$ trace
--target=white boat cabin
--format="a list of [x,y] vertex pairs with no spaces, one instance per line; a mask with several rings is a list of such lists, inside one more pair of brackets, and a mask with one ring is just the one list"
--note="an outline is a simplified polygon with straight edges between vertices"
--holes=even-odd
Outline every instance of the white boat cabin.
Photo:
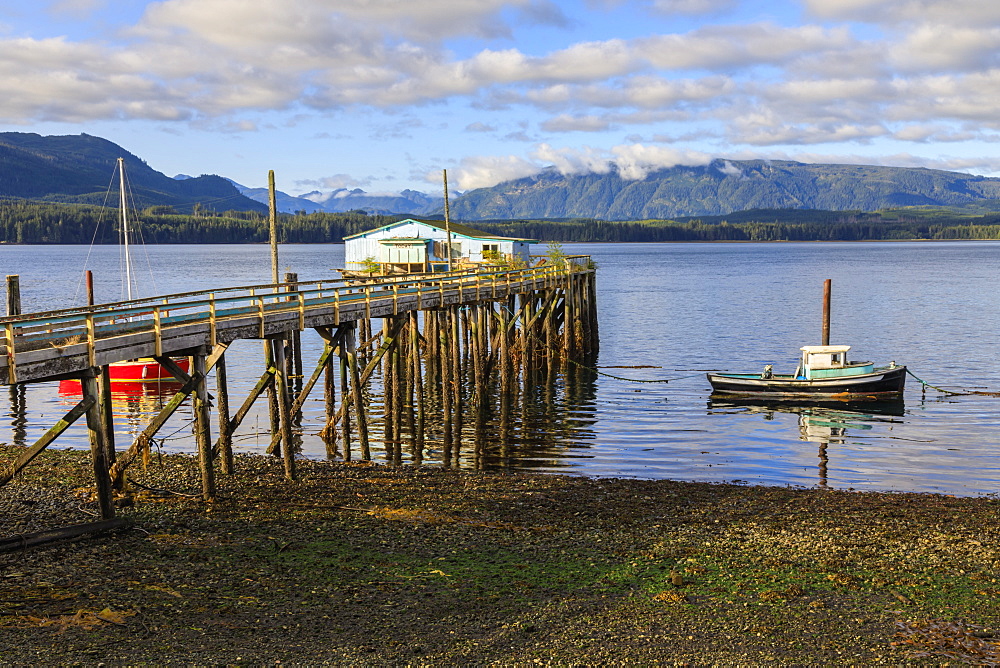
[[[411,273],[446,271],[448,262],[448,234],[444,221],[405,219],[382,227],[345,237],[345,257],[346,269],[352,272]],[[485,263],[514,261],[528,263],[531,245],[536,240],[495,236],[458,223],[450,223],[451,245],[450,252],[453,270]]]
[[801,346],[802,357],[796,376],[803,376],[808,380],[849,375],[857,375],[873,372],[874,365],[870,362],[849,362],[846,355],[852,346],[840,345],[827,345],[825,346]]

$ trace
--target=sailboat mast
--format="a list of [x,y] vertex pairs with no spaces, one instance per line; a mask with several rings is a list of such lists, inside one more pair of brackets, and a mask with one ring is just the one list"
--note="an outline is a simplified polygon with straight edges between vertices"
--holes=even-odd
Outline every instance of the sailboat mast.
[[120,222],[123,239],[124,258],[127,299],[133,300],[132,285],[130,247],[130,233],[127,214],[127,208],[124,166],[124,159],[120,157],[118,160],[120,183]]

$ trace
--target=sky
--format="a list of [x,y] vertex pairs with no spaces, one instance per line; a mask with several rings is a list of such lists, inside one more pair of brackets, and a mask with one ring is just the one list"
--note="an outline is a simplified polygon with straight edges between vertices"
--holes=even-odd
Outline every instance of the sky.
[[249,187],[266,187],[268,170],[275,170],[277,188],[292,194],[351,187],[382,194],[409,188],[439,195],[445,168],[452,192],[487,186],[554,167],[564,173],[607,172],[614,164],[625,178],[641,178],[658,167],[705,164],[714,159],[771,159],[924,167],[1000,176],[1000,2],[985,0],[291,0],[0,0],[0,131],[97,135],[118,144],[166,175],[220,174]]

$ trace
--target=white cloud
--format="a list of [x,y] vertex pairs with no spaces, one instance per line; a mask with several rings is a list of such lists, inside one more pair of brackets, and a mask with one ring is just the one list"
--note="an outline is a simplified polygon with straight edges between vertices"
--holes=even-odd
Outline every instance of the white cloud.
[[[463,158],[459,167],[452,171],[452,179],[460,190],[466,190],[491,186],[501,182],[531,176],[538,173],[539,165],[515,156],[473,156]],[[440,179],[440,172],[435,172],[426,176],[428,182],[437,183]]]
[[1000,3],[987,0],[804,0],[804,5],[812,15],[822,18],[875,23],[898,24],[917,23],[978,26],[1000,26]]
[[939,25],[921,25],[907,32],[901,41],[891,46],[887,51],[895,68],[905,71],[975,70],[1000,66],[1000,53],[997,48],[1000,43],[1000,28],[985,29]]
[[615,160],[622,178],[633,180],[645,178],[650,172],[661,169],[678,166],[691,166],[706,165],[710,163],[712,159],[710,155],[697,151],[681,150],[660,146],[651,146],[639,144],[615,146],[611,152],[615,156]]
[[547,132],[570,132],[574,131],[591,132],[601,132],[607,130],[610,125],[609,120],[594,115],[582,116],[583,117],[576,116],[563,115],[546,120],[541,125],[541,129]]
[[[301,188],[309,187],[314,188],[318,187],[330,190],[350,189],[362,187],[370,183],[370,179],[360,180],[349,174],[342,173],[316,179],[297,181],[296,185]],[[313,201],[322,201],[331,195],[316,195],[309,198]]]

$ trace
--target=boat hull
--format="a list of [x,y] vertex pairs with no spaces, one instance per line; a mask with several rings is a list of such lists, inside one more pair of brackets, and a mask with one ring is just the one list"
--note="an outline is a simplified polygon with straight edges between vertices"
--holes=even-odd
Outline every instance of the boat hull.
[[[141,383],[145,382],[174,381],[178,380],[168,370],[153,359],[144,358],[137,360],[119,362],[109,365],[109,374],[112,384],[134,382]],[[173,360],[186,374],[189,370],[189,362],[187,358],[177,358]]]
[[906,374],[905,365],[875,370],[866,374],[807,380],[790,376],[775,375],[769,378],[763,378],[758,374],[707,373],[707,377],[712,387],[714,396],[775,399],[779,400],[796,399],[820,399],[841,401],[882,400],[901,397],[904,389]]

